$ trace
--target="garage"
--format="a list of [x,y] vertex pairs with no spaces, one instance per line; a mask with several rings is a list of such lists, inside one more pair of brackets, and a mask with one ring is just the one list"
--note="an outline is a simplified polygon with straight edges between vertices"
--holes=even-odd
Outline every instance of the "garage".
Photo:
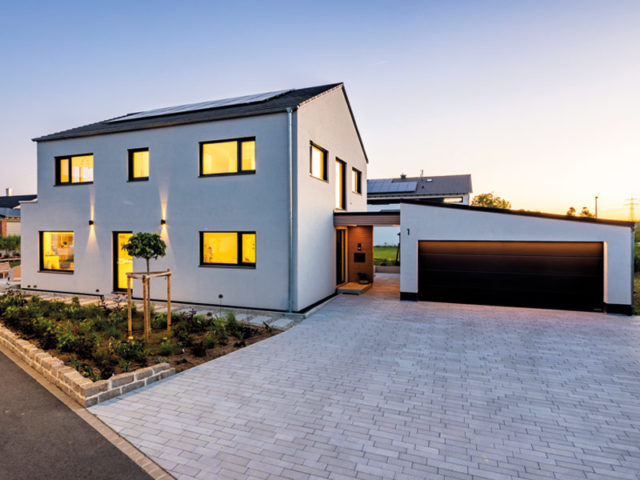
[[599,242],[528,242],[482,241],[419,241],[418,246],[419,275],[418,296],[421,300],[496,305],[601,311],[603,307],[604,264],[603,259],[603,244]]

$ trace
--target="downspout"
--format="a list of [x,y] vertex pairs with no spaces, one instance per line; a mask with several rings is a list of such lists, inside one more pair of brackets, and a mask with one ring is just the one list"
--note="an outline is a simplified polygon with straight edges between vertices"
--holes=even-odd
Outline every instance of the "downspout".
[[288,312],[293,313],[294,295],[294,246],[293,223],[293,201],[294,197],[293,192],[293,136],[292,107],[287,108],[288,124],[288,146],[289,176],[288,180],[289,184],[289,205],[288,231],[289,239],[288,280]]

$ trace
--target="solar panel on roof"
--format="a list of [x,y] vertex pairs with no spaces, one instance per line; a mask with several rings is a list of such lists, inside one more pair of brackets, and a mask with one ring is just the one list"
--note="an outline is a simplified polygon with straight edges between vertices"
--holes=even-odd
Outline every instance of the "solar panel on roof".
[[379,179],[377,180],[368,180],[367,187],[367,191],[371,194],[394,193],[404,193],[415,192],[417,185],[417,181],[401,182],[394,182],[390,179]]
[[202,110],[207,110],[217,108],[262,102],[282,95],[292,90],[281,90],[272,92],[237,97],[217,100],[184,105],[157,109],[129,114],[110,120],[109,123],[113,123],[151,117],[190,112]]

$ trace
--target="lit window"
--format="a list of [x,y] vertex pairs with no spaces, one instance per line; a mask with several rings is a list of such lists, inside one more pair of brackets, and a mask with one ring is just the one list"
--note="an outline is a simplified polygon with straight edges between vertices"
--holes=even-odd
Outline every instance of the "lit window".
[[42,270],[74,272],[74,232],[46,232],[40,232],[40,269]]
[[326,157],[326,151],[317,146],[312,144],[311,147],[311,154],[310,171],[311,175],[319,179],[327,180]]
[[201,232],[201,265],[226,265],[255,266],[256,260],[256,236],[255,232]]
[[255,139],[246,139],[242,140],[236,140],[201,143],[200,162],[200,175],[213,175],[243,173],[254,173],[256,169]]
[[56,158],[56,184],[59,185],[74,183],[93,183],[93,155],[91,154],[84,155],[61,157]]
[[340,160],[336,160],[336,202],[335,207],[338,209],[345,209],[345,163]]
[[129,181],[143,181],[149,179],[149,149],[133,149],[129,151]]
[[360,194],[362,193],[362,172],[354,168],[352,170],[352,192]]

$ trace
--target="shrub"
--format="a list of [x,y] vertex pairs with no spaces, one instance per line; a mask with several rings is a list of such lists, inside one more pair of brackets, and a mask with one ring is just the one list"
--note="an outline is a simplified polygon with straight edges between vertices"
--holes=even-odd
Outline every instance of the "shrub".
[[96,349],[94,354],[93,359],[96,365],[100,371],[101,376],[106,379],[112,376],[114,372],[114,367],[118,362],[114,355],[110,346],[102,346]]
[[194,342],[191,346],[190,349],[193,355],[197,357],[204,357],[206,354],[206,348],[203,342],[204,341],[196,341],[198,342]]
[[173,346],[171,342],[167,337],[163,337],[163,338],[159,346],[157,353],[162,356],[168,356],[172,354],[173,350]]
[[190,342],[190,336],[189,331],[187,327],[184,323],[179,323],[172,331],[173,335],[182,347],[188,346]]
[[148,352],[146,348],[146,341],[142,340],[122,341],[117,341],[113,347],[116,354],[123,359],[137,362],[143,365],[146,365]]
[[224,324],[218,323],[214,324],[215,339],[216,343],[224,346],[228,344],[228,337]]
[[33,322],[34,332],[40,337],[43,349],[51,349],[55,348],[57,344],[56,335],[58,327],[57,322],[45,317],[37,317]]
[[130,371],[131,363],[129,360],[120,359],[119,361],[119,365],[123,372],[128,372]]
[[57,347],[60,351],[65,352],[73,352],[78,344],[78,337],[72,330],[70,322],[67,322],[63,327],[56,329],[56,341]]
[[204,338],[204,344],[207,349],[210,349],[215,347],[216,343],[216,336],[215,331],[208,331]]
[[152,317],[151,321],[151,325],[152,329],[165,329],[167,326],[167,316],[168,315],[160,313],[162,314],[157,314]]
[[226,330],[228,335],[233,336],[239,338],[242,334],[242,324],[236,320],[234,312],[227,312],[226,317]]

